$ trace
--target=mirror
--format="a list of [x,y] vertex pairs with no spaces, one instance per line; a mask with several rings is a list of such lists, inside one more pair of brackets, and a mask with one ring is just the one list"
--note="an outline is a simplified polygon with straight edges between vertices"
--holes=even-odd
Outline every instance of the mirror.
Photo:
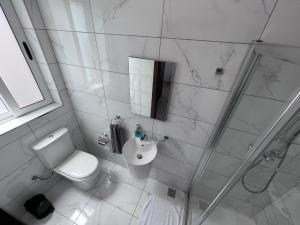
[[129,57],[129,66],[130,86],[130,90],[131,112],[139,115],[165,121],[167,119],[167,115],[169,99],[171,84],[174,72],[175,67],[175,63],[169,62],[165,62],[148,59],[137,58],[133,57]]

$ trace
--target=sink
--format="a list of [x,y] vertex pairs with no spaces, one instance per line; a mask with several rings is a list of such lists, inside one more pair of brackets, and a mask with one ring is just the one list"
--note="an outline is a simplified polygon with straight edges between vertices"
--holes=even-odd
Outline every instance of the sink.
[[151,140],[147,141],[140,141],[139,139],[135,138],[131,138],[124,144],[123,149],[123,154],[124,158],[128,165],[129,170],[133,177],[137,179],[146,179],[148,176],[150,172],[151,168],[151,163],[155,158],[157,154],[157,143]]

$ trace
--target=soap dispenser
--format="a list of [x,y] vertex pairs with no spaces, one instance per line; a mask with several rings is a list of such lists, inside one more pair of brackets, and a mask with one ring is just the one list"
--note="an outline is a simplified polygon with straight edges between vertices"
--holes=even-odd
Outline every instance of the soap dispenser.
[[134,137],[137,138],[141,139],[145,134],[144,135],[144,130],[143,130],[141,125],[139,124],[137,124],[136,127],[134,134]]

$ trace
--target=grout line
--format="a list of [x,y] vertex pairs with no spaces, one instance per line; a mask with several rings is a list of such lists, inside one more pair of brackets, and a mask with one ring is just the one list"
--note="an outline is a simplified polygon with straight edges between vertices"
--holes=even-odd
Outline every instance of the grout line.
[[265,24],[259,37],[259,39],[261,39],[263,34],[265,31],[267,26],[274,11],[277,5],[279,0],[276,0],[276,1],[271,11]]
[[[129,34],[113,33],[105,33],[89,31],[81,31],[69,30],[53,29],[48,28],[44,29],[35,29],[38,30],[45,30],[55,32],[63,32],[76,33],[91,34],[100,35],[115,36],[119,36],[134,37],[149,38],[158,39],[158,38],[170,40],[174,40],[191,41],[201,42],[218,43],[223,43],[241,45],[249,45],[253,42],[252,41],[248,42],[241,42],[227,41],[215,40],[199,39],[187,38],[177,37],[159,36],[150,36],[133,34]],[[23,28],[26,29],[31,29],[29,28]]]

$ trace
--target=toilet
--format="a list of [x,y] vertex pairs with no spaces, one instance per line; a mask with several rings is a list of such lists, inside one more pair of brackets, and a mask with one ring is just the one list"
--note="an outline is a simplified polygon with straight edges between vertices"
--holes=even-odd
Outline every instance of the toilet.
[[95,156],[83,151],[74,148],[69,132],[67,128],[63,127],[49,134],[45,137],[40,140],[31,147],[36,152],[38,157],[46,167],[52,170],[56,173],[62,176],[71,181],[79,188],[83,190],[88,190],[92,188],[97,181],[97,178],[100,171],[99,166],[99,161]]

